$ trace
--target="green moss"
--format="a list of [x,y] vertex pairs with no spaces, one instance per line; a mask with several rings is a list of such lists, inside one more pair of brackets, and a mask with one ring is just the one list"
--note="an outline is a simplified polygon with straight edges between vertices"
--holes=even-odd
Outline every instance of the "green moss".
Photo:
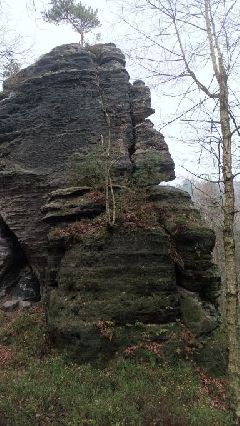
[[70,197],[78,195],[83,195],[88,192],[92,189],[89,187],[76,186],[74,187],[60,188],[60,189],[53,191],[49,194],[50,199],[56,199],[60,198],[61,199],[65,197]]
[[161,161],[160,155],[152,152],[145,152],[144,157],[141,161],[138,162],[135,170],[133,176],[133,180],[136,185],[141,186],[147,186],[157,184],[165,179],[165,174],[161,171],[160,167]]
[[76,153],[72,155],[69,161],[69,167],[71,171],[72,179],[73,183],[79,185],[88,185],[91,187],[96,189],[105,187],[106,175],[106,149],[104,145],[100,144],[92,147],[91,151],[84,154]]
[[[203,334],[206,334],[212,331],[217,327],[218,323],[218,316],[216,311],[210,313],[206,305],[205,307],[196,294],[181,289],[180,296],[180,307],[182,319],[186,325],[191,331],[194,335],[199,336]],[[215,309],[211,306],[212,310]]]

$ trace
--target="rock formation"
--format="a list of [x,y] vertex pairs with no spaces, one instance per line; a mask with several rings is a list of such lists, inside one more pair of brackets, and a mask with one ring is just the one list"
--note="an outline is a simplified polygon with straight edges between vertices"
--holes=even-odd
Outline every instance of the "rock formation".
[[[37,298],[38,286],[47,302],[47,315],[50,333],[55,342],[73,348],[80,360],[93,359],[109,355],[143,339],[158,340],[161,325],[166,324],[170,327],[182,318],[197,336],[209,332],[217,325],[217,300],[220,281],[211,256],[215,241],[214,233],[205,227],[188,194],[172,187],[157,186],[161,182],[175,179],[174,164],[163,135],[156,131],[148,118],[152,113],[150,91],[141,80],[130,85],[122,52],[112,44],[101,44],[84,48],[73,44],[57,47],[34,64],[7,81],[0,96],[0,197],[1,201],[0,270],[0,288],[6,288],[7,293],[22,291],[22,298]],[[108,174],[109,210],[117,209],[114,227],[106,224],[106,178]]]

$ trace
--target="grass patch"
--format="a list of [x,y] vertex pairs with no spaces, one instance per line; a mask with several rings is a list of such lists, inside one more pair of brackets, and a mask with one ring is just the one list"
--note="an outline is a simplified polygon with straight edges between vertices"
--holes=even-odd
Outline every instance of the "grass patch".
[[[210,391],[205,389],[205,380],[191,364],[183,361],[170,364],[166,362],[153,364],[150,360],[141,361],[121,358],[113,360],[106,368],[99,369],[87,364],[79,365],[68,361],[64,354],[60,354],[50,348],[48,344],[43,313],[38,309],[31,312],[15,314],[12,318],[4,314],[0,334],[0,348],[10,351],[11,355],[5,362],[0,363],[0,412],[5,420],[3,425],[26,426],[64,425],[73,426],[78,425],[121,426],[160,425],[169,426],[199,425],[206,424],[211,426],[234,425],[233,419],[222,394],[212,396]],[[209,383],[213,386],[214,382],[208,377]]]

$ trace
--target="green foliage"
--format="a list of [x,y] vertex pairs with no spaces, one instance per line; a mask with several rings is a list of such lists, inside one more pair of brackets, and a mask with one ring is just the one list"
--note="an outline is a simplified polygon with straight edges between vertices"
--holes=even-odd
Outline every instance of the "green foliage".
[[72,171],[73,180],[77,185],[81,184],[90,186],[95,189],[104,188],[106,180],[106,150],[104,145],[99,144],[89,152],[84,155],[77,152],[71,157],[70,162],[70,167]]
[[[40,337],[46,330],[43,313],[32,310],[26,313],[18,314],[11,319],[5,314],[1,318],[0,353],[2,348],[12,351],[12,357],[7,364],[1,364],[2,359],[0,355],[0,409],[1,417],[6,425],[30,426],[35,424],[42,425],[61,425],[65,426],[84,425],[104,426],[117,425],[173,425],[177,426],[206,424],[210,426],[229,425],[234,424],[231,412],[225,411],[224,407],[214,407],[209,394],[205,396],[203,385],[193,366],[189,363],[181,361],[170,364],[166,362],[158,363],[153,362],[152,356],[145,357],[144,361],[120,358],[110,363],[106,368],[99,369],[87,364],[79,365],[68,361],[66,357],[46,348],[46,340]],[[21,362],[19,365],[19,351],[21,355]]]
[[133,176],[134,180],[135,183],[140,186],[144,186],[156,184],[159,184],[163,177],[161,172],[159,162],[160,164],[160,159],[159,154],[157,154],[153,152],[146,152],[143,159],[139,162]]
[[51,0],[50,5],[51,5],[50,9],[42,13],[44,20],[51,23],[59,24],[63,22],[71,24],[74,30],[81,34],[81,42],[83,45],[83,34],[84,34],[99,26],[100,22],[97,17],[98,9],[95,10],[90,7],[85,6],[80,2],[75,4],[75,0]]

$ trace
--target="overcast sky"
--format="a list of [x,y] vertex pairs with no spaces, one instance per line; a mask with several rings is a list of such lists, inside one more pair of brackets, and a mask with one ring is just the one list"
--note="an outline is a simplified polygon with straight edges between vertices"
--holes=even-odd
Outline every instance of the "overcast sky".
[[[27,53],[25,53],[24,66],[28,65],[33,62],[40,56],[58,45],[79,41],[79,35],[75,32],[67,25],[58,26],[44,22],[41,17],[41,10],[45,9],[48,4],[48,0],[35,0],[35,10],[32,6],[32,0],[6,0],[8,7],[6,8],[7,12],[6,19],[9,28],[14,28],[17,34],[22,37],[23,50],[27,48]],[[94,8],[98,8],[100,21],[102,25],[93,34],[88,36],[89,43],[96,42],[96,35],[99,34],[101,42],[115,42],[126,54],[134,47],[129,39],[128,34],[129,28],[122,23],[119,25],[120,19],[118,17],[112,0],[85,0],[84,4],[92,6]],[[179,131],[177,123],[169,131],[166,127],[164,131],[165,138],[176,165],[176,174],[178,178],[189,175],[180,167],[183,165],[189,169],[194,170],[197,174],[199,166],[195,163],[197,154],[196,147],[190,147],[183,143],[174,141],[172,137],[175,129],[176,135]],[[156,112],[151,118],[157,128],[166,120],[168,115],[171,111],[171,102],[163,101],[156,88],[152,87],[152,105]],[[140,78],[144,79],[144,72],[141,68],[134,66],[132,62],[127,60],[127,68],[132,80]]]

